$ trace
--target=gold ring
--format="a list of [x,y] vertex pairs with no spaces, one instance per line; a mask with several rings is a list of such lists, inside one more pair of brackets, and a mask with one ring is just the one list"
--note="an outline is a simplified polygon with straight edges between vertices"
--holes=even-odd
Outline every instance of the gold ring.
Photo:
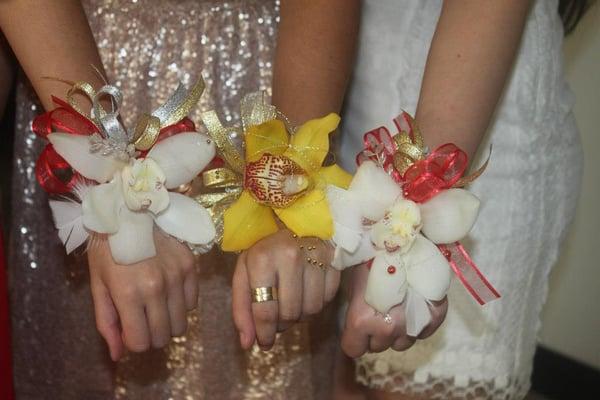
[[259,287],[252,289],[252,293],[253,303],[258,303],[270,301],[274,301],[278,300],[277,289],[274,287]]

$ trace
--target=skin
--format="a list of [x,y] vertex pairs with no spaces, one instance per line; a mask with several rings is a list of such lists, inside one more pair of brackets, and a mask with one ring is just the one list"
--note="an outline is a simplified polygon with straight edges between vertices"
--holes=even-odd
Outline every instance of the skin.
[[[493,1],[465,0],[445,0],[427,60],[416,116],[428,147],[433,148],[445,143],[453,142],[473,156],[490,122],[514,62],[531,2],[519,0]],[[342,349],[353,358],[368,352],[380,351],[389,346],[401,350],[409,347],[414,338],[407,337],[398,326],[403,326],[403,310],[398,306],[392,311],[393,327],[383,323],[380,318],[373,317],[372,311],[363,307],[364,285],[354,282],[342,340]],[[433,321],[418,338],[429,336],[444,318],[447,307],[447,301],[432,307]],[[373,390],[364,390],[359,398],[407,400],[418,399],[399,393],[389,393]],[[364,271],[353,271],[351,280],[364,280]],[[342,390],[336,398],[347,398]]]
[[[340,111],[353,64],[360,11],[360,0],[283,0],[281,4],[281,19],[274,67],[273,102],[295,125],[333,112]],[[239,256],[233,281],[233,298],[232,307],[235,324],[239,332],[241,346],[247,349],[256,341],[264,350],[272,348],[275,338],[275,333],[291,326],[294,322],[321,311],[324,305],[333,298],[339,284],[339,272],[329,268],[324,271],[305,262],[307,256],[288,231],[284,230],[260,241]],[[250,300],[250,289],[264,286],[278,286],[279,300],[252,304]],[[332,260],[332,249],[317,241],[315,257],[327,266]]]
[[[166,345],[171,337],[183,334],[187,325],[186,312],[196,306],[198,294],[198,277],[194,266],[194,257],[187,247],[156,232],[155,237],[157,256],[132,266],[117,265],[113,260],[106,240],[96,237],[88,251],[92,295],[95,307],[97,328],[107,343],[112,359],[116,360],[123,356],[125,349],[137,352]],[[80,1],[72,0],[2,0],[0,4],[0,27],[13,51],[46,110],[54,108],[50,96],[54,95],[64,98],[70,86],[42,77],[55,77],[72,81],[84,80],[99,89],[104,83],[91,66],[95,66],[103,73],[102,63]],[[82,109],[91,105],[80,97]],[[23,21],[30,21],[27,28],[23,30]]]

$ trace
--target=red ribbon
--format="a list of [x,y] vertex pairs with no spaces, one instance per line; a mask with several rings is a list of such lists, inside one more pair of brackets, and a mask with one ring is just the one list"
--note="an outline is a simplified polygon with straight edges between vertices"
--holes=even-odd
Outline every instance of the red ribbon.
[[477,301],[481,306],[502,296],[499,293],[484,276],[478,268],[462,245],[458,242],[448,245],[439,245],[437,246],[447,259],[450,265],[462,283],[465,287]]
[[[55,131],[63,132],[78,135],[90,135],[100,132],[94,123],[82,115],[74,109],[67,103],[60,99],[53,96],[52,100],[57,107],[52,110],[38,116],[32,121],[32,130],[39,136],[46,139],[49,134]],[[71,192],[77,182],[84,178],[68,164],[68,162],[57,153],[52,145],[48,144],[41,153],[37,161],[35,169],[35,174],[39,183],[45,191],[51,194],[63,194]]]
[[356,157],[356,163],[360,166],[364,161],[371,160],[382,166],[383,169],[394,178],[397,182],[401,182],[402,177],[394,167],[393,160],[394,154],[397,150],[397,146],[388,129],[384,127],[380,127],[364,134],[363,139],[363,144],[364,148]]
[[[53,96],[52,100],[57,107],[52,110],[38,116],[32,121],[32,131],[45,140],[51,132],[62,132],[77,135],[91,135],[99,132],[97,126],[90,120],[81,114],[66,102]],[[39,183],[45,191],[51,194],[65,194],[72,191],[76,183],[85,179],[69,165],[67,161],[58,154],[52,145],[48,144],[38,158],[35,169],[35,174]],[[194,123],[186,117],[177,123],[166,127],[160,131],[157,142],[182,132],[196,131]],[[148,154],[145,151],[142,155]]]
[[424,159],[416,162],[407,170],[402,178],[404,195],[407,198],[415,202],[420,203],[425,202],[433,197],[441,191],[450,188],[459,180],[466,170],[468,163],[468,159],[467,154],[453,144],[448,143],[439,147]]

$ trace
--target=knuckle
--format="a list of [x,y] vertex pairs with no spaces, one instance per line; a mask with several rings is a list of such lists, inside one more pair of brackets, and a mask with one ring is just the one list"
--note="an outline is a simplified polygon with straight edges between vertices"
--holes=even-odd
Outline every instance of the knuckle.
[[269,261],[269,257],[268,253],[264,251],[260,248],[256,249],[253,249],[248,253],[247,258],[247,267],[253,270],[260,269],[264,269],[266,265],[268,265]]
[[185,253],[183,257],[182,256],[181,266],[181,270],[182,270],[184,274],[188,274],[194,272],[195,268],[195,259],[192,253],[191,252],[189,253]]
[[146,294],[152,296],[160,295],[164,293],[165,289],[165,283],[163,277],[149,277],[144,283],[143,289]]

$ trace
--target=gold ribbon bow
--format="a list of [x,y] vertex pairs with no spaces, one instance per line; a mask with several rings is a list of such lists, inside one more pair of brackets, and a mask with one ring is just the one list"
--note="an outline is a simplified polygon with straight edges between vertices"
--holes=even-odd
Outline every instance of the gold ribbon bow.
[[214,110],[204,112],[201,116],[202,120],[208,131],[209,136],[213,139],[218,149],[218,153],[225,163],[225,166],[205,171],[202,175],[203,193],[195,196],[196,200],[209,211],[215,225],[217,233],[216,240],[220,243],[223,233],[223,215],[225,211],[239,196],[243,190],[243,176],[245,168],[245,161],[243,145],[244,134],[249,128],[277,118],[279,114],[275,107],[267,102],[265,92],[255,92],[245,96],[240,103],[240,110],[241,126],[224,126]]
[[416,162],[425,158],[427,150],[424,144],[423,137],[414,119],[406,114],[407,117],[412,128],[412,136],[409,132],[402,130],[396,135],[392,137],[396,143],[397,149],[394,155],[393,161],[395,169],[403,176],[407,169]]

